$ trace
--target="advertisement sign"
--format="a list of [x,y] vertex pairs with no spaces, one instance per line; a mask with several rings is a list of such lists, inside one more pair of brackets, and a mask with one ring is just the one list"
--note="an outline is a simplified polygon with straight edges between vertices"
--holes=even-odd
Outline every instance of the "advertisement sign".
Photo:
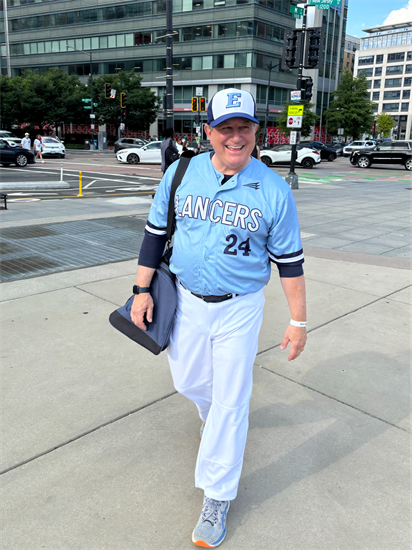
[[301,92],[300,90],[298,91],[291,91],[291,101],[294,102],[300,102],[301,100]]

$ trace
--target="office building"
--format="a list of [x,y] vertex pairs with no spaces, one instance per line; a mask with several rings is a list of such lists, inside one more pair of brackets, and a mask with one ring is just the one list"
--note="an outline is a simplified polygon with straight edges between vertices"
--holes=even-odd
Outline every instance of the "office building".
[[351,72],[354,73],[355,57],[355,52],[359,49],[360,45],[360,38],[346,34],[345,38],[345,42],[343,62],[343,67],[349,68]]
[[[295,26],[295,21],[290,13],[290,0],[173,0],[173,26],[175,33],[173,49],[175,129],[185,135],[194,131],[194,116],[190,109],[190,100],[198,88],[202,88],[202,95],[208,99],[218,90],[233,86],[250,91],[256,97],[258,117],[263,123],[266,109],[266,97],[270,62],[274,67],[270,72],[269,125],[272,125],[288,99],[290,90],[296,87],[297,71],[284,71],[280,66],[284,30]],[[85,83],[89,74],[89,57],[85,53],[67,50],[66,44],[93,54],[93,74],[114,74],[117,70],[134,71],[142,76],[142,85],[149,87],[162,98],[165,88],[165,52],[166,0],[90,0],[86,3],[82,0],[8,0],[9,59],[12,76],[19,75],[26,69],[45,71],[50,67],[59,67],[68,74],[76,74]],[[3,32],[1,47],[1,74],[7,74],[7,43]],[[164,125],[163,112],[160,108],[158,119],[150,128],[151,135],[160,135]]]
[[412,21],[393,25],[375,27],[364,30],[368,35],[361,38],[360,50],[356,53],[355,64],[355,74],[358,75],[362,72],[366,74],[369,84],[370,99],[375,102],[375,113],[386,113],[392,116],[395,122],[396,128],[393,136],[399,139],[411,139],[412,111],[411,95],[412,73]]

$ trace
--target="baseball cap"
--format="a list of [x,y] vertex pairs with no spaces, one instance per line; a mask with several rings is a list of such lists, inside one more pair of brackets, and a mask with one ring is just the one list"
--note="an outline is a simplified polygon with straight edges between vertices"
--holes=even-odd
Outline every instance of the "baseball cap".
[[27,133],[26,131],[25,135],[29,135],[28,131]]
[[210,126],[214,127],[228,119],[235,117],[245,118],[258,124],[259,122],[256,117],[256,105],[253,96],[247,91],[234,88],[228,88],[215,93],[209,102],[207,113],[207,122]]

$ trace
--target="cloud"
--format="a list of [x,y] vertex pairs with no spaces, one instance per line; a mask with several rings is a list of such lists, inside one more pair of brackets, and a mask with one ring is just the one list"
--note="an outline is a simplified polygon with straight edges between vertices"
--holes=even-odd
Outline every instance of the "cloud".
[[383,23],[383,25],[389,25],[401,23],[405,23],[412,22],[412,0],[409,0],[405,6],[400,9],[391,11]]
[[365,27],[365,23],[362,23],[361,27],[363,27],[361,28]]

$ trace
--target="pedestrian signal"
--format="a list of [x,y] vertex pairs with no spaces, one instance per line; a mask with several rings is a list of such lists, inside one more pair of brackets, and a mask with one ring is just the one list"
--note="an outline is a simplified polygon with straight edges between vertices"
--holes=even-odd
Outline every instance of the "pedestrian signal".
[[110,99],[111,97],[111,84],[109,83],[105,83],[104,85],[105,97],[106,99]]
[[121,109],[126,109],[126,94],[125,92],[121,92],[120,97],[120,105]]
[[198,99],[200,98],[196,97],[192,97],[191,104],[191,108],[192,112],[198,112],[199,108],[198,102],[199,103]]
[[201,112],[206,112],[207,108],[206,107],[206,98],[204,97],[200,97],[199,100],[200,107],[199,110]]

